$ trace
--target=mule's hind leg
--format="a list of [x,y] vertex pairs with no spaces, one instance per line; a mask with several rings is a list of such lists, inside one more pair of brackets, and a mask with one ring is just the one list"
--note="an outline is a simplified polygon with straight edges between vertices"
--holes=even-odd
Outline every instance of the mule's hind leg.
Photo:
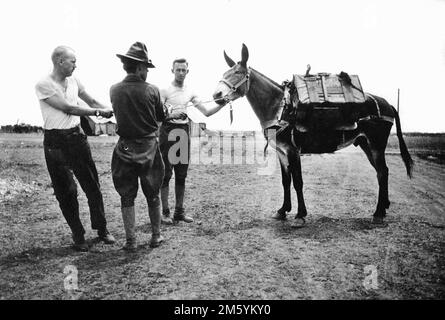
[[290,191],[291,179],[291,175],[289,170],[288,161],[279,157],[280,161],[281,173],[282,179],[282,183],[284,194],[283,204],[281,208],[271,217],[278,220],[282,220],[286,219],[286,213],[291,211],[291,196]]
[[388,193],[388,175],[389,173],[385,158],[385,152],[387,141],[391,127],[389,124],[384,126],[375,128],[372,132],[367,133],[367,139],[364,137],[359,138],[358,143],[365,153],[372,166],[374,167],[377,173],[377,178],[379,186],[379,190],[377,207],[373,217],[373,223],[379,224],[383,223],[383,220],[386,215],[386,209],[389,208],[390,203]]
[[374,214],[373,223],[383,223],[383,219],[386,215],[386,209],[389,208],[388,184],[388,173],[389,173],[385,158],[385,148],[380,148],[378,149],[371,149],[371,151],[376,165],[378,184],[379,182],[379,188],[378,201],[376,210]]
[[303,193],[303,183],[301,165],[301,160],[300,155],[297,151],[297,154],[290,157],[290,167],[294,188],[297,194],[298,204],[298,210],[293,227],[301,227],[306,223],[304,218],[307,214],[307,210],[305,204]]

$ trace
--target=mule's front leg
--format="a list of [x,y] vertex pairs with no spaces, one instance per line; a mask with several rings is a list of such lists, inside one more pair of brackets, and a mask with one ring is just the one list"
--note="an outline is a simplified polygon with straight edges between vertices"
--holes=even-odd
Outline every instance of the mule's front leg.
[[282,179],[282,184],[284,193],[283,204],[281,208],[271,217],[278,220],[285,220],[286,218],[286,213],[291,211],[291,196],[290,192],[291,178],[291,174],[289,168],[287,164],[287,161],[282,161],[280,157],[280,163]]
[[307,210],[305,204],[303,193],[303,183],[301,165],[301,160],[299,152],[297,152],[296,155],[289,159],[290,161],[290,166],[295,191],[296,190],[298,202],[298,211],[293,224],[293,227],[303,227],[305,223],[305,218],[307,214]]

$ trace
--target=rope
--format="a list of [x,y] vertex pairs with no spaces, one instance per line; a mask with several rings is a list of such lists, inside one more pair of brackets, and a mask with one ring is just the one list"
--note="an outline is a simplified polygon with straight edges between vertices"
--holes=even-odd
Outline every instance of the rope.
[[228,93],[227,95],[221,98],[215,99],[204,101],[200,101],[196,103],[189,103],[185,105],[181,105],[179,104],[174,106],[177,107],[186,107],[184,108],[194,107],[200,104],[205,104],[222,100],[226,101],[226,104],[229,100],[228,98],[227,100]]

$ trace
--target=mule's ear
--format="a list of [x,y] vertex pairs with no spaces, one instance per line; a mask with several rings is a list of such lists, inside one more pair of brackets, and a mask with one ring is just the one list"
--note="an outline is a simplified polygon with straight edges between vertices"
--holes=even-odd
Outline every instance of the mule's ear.
[[236,63],[229,57],[228,56],[224,50],[224,57],[226,61],[229,66],[229,67],[233,67]]
[[242,46],[242,56],[241,65],[244,67],[246,67],[246,64],[248,60],[249,56],[249,54],[247,46],[244,43]]

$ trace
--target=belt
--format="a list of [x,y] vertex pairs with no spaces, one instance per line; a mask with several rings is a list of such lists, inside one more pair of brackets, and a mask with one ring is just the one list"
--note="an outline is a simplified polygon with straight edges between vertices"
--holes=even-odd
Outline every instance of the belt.
[[153,131],[155,132],[152,132],[146,135],[142,136],[134,137],[124,136],[120,136],[120,138],[128,140],[142,139],[147,138],[157,137],[158,135],[157,131]]
[[71,134],[76,132],[80,132],[80,130],[79,126],[74,127],[69,129],[45,129],[44,132],[46,134],[57,134],[66,135]]

